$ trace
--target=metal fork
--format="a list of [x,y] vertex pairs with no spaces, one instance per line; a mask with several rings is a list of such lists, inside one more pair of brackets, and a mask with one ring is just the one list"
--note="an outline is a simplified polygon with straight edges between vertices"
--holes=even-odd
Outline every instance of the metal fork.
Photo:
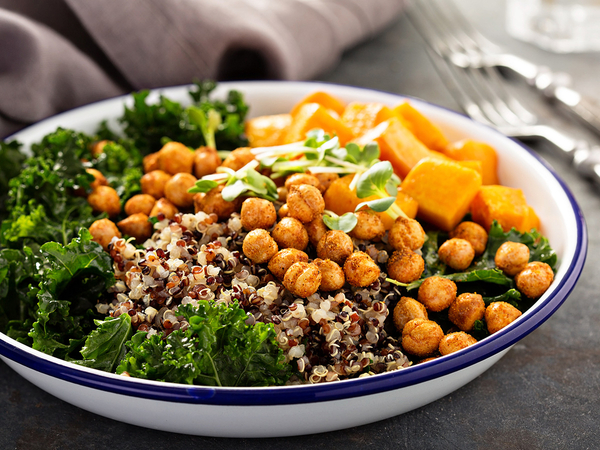
[[524,141],[543,140],[572,162],[579,173],[600,184],[600,147],[591,147],[586,141],[574,139],[552,127],[540,122],[536,115],[523,106],[505,87],[506,83],[494,68],[484,65],[475,66],[456,64],[456,55],[462,54],[468,56],[475,50],[465,45],[459,37],[446,31],[450,24],[431,22],[421,13],[423,9],[432,6],[430,0],[417,0],[418,6],[409,8],[408,15],[428,44],[427,50],[431,60],[452,95],[464,111],[475,120],[497,129],[505,135]]
[[452,0],[411,0],[408,10],[409,18],[438,55],[446,58],[458,67],[466,69],[506,69],[510,72],[519,76],[549,99],[560,105],[577,119],[595,132],[600,134],[600,106],[597,102],[582,95],[569,87],[570,77],[564,73],[554,73],[546,66],[538,66],[513,54],[507,53],[483,36],[461,13]]

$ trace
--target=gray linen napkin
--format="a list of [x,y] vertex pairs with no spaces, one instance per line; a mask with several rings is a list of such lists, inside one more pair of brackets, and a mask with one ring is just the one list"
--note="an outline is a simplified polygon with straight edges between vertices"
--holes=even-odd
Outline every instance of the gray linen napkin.
[[343,51],[376,33],[397,17],[403,6],[403,0],[55,0],[0,0],[0,138],[25,125],[69,108],[137,89],[186,84],[196,78],[231,79],[309,79],[335,66]]

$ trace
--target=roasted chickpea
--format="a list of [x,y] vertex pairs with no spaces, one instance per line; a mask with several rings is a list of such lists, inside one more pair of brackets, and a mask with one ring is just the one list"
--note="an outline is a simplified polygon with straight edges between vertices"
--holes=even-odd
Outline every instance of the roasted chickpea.
[[221,166],[229,168],[235,171],[239,170],[247,164],[255,159],[255,155],[252,153],[251,148],[247,147],[241,147],[230,152],[229,154],[222,163]]
[[317,254],[320,259],[330,259],[340,265],[344,264],[345,260],[351,255],[354,250],[352,239],[345,232],[338,230],[331,230],[326,232],[317,244]]
[[283,283],[286,289],[296,296],[305,298],[315,293],[319,288],[321,281],[321,274],[319,268],[314,264],[303,262],[296,262],[289,267],[284,276]]
[[120,232],[115,223],[108,219],[105,218],[94,221],[89,228],[93,240],[101,245],[105,249],[103,250],[108,250],[108,247],[113,237],[121,238],[122,236]]
[[147,194],[139,194],[131,197],[125,204],[124,209],[126,214],[130,215],[138,213],[143,213],[149,216],[156,203],[156,199],[152,196]]
[[299,250],[304,250],[308,244],[308,234],[302,223],[298,220],[291,217],[285,217],[276,224],[271,233],[280,248],[295,248]]
[[339,175],[335,173],[328,173],[324,172],[326,173],[316,173],[311,175],[313,175],[319,180],[321,193],[322,192],[323,194],[335,180],[339,179]]
[[172,219],[179,211],[177,207],[171,202],[167,198],[162,198],[157,200],[151,211],[149,215],[151,217],[156,217],[161,213],[168,219]]
[[302,251],[292,248],[286,248],[277,252],[270,260],[268,264],[269,269],[278,279],[283,280],[286,272],[293,263],[300,262],[308,262],[308,255]]
[[418,279],[419,279],[424,270],[424,261],[421,256],[408,248],[407,247],[394,251],[388,261],[387,265],[388,275],[397,281],[404,283],[409,283]]
[[165,196],[167,199],[179,208],[190,208],[194,203],[194,194],[188,192],[188,190],[194,186],[197,180],[195,176],[190,173],[178,173],[171,178],[171,179],[167,181],[164,188]]
[[324,216],[320,215],[310,222],[303,224],[308,234],[309,240],[314,247],[316,248],[319,242],[328,230],[328,229],[323,221],[323,217]]
[[507,241],[500,246],[496,252],[495,261],[496,266],[509,276],[514,276],[522,270],[523,270],[529,261],[530,254],[529,249],[525,244],[515,242]]
[[89,168],[85,171],[90,174],[94,177],[94,181],[89,185],[92,190],[99,186],[104,186],[108,185],[108,182],[106,178],[99,170],[91,168]]
[[100,155],[104,152],[104,147],[108,144],[112,142],[113,141],[107,140],[102,140],[96,142],[92,144],[91,148],[91,152],[94,157],[98,157]]
[[492,334],[505,327],[518,318],[522,313],[518,309],[506,302],[500,302],[492,302],[486,309],[484,315],[488,330]]
[[208,214],[217,213],[218,219],[223,221],[228,219],[232,213],[237,211],[240,204],[240,199],[238,198],[231,202],[225,201],[222,197],[221,193],[225,186],[224,185],[220,185],[206,193],[196,193],[193,198],[195,208],[195,212],[203,211]]
[[274,205],[271,201],[264,199],[252,197],[244,200],[241,209],[241,222],[245,230],[249,231],[253,229],[260,228],[267,229],[271,228],[277,219],[277,215]]
[[325,204],[322,196],[319,190],[313,186],[304,184],[300,185],[292,185],[288,190],[287,204],[289,209],[289,215],[299,220],[304,223],[310,222],[323,213]]
[[450,238],[460,238],[468,241],[473,247],[476,256],[480,255],[485,251],[487,244],[488,234],[482,226],[474,222],[468,221],[462,222],[450,232]]
[[444,335],[440,326],[436,322],[426,319],[420,318],[416,318],[407,322],[404,327],[402,333],[402,346],[406,353],[419,357],[423,357],[430,356],[438,350],[440,342]]
[[350,233],[351,236],[360,240],[370,240],[379,241],[385,233],[385,227],[379,216],[375,213],[361,210],[355,213],[357,218],[357,223]]
[[402,332],[405,325],[411,320],[417,318],[428,319],[427,311],[424,305],[418,301],[409,297],[401,297],[394,309],[393,314],[393,321],[395,326],[399,332]]
[[342,288],[345,283],[345,277],[343,269],[336,263],[328,259],[324,260],[317,257],[313,262],[319,269],[321,273],[321,281],[320,290],[327,292],[337,290]]
[[459,295],[449,308],[448,313],[449,320],[457,326],[461,331],[472,331],[475,322],[482,319],[485,313],[485,303],[481,295],[474,293],[464,293]]
[[158,162],[159,155],[158,152],[154,152],[147,155],[143,158],[143,167],[144,173],[148,173],[155,170],[159,170],[160,168]]
[[211,147],[201,147],[196,150],[194,154],[193,173],[198,178],[202,178],[203,176],[215,173],[217,169],[221,164],[221,160],[216,150]]
[[457,291],[457,287],[454,281],[438,276],[432,276],[425,279],[418,290],[418,300],[429,310],[435,312],[441,311],[449,307],[456,299]]
[[367,253],[357,251],[353,253],[346,259],[343,267],[346,281],[353,286],[364,287],[368,286],[377,280],[380,274],[380,268]]
[[158,152],[158,161],[159,169],[169,174],[174,175],[181,173],[192,174],[193,169],[195,153],[184,144],[172,141],[165,144]]
[[88,202],[95,212],[106,212],[111,218],[119,214],[121,210],[120,200],[117,191],[109,186],[97,186],[90,194],[87,198]]
[[278,213],[278,217],[281,219],[282,219],[289,216],[289,209],[287,204],[283,204],[279,209]]
[[166,182],[171,178],[171,175],[161,170],[154,170],[143,175],[140,180],[141,187],[142,193],[152,195],[154,198],[159,199],[165,196],[164,194],[164,190]]
[[278,246],[267,230],[261,229],[256,229],[249,232],[244,239],[242,246],[244,254],[255,263],[259,264],[268,262],[278,251]]
[[441,355],[446,355],[460,350],[476,343],[478,341],[470,335],[462,331],[458,332],[450,333],[442,338],[439,344],[439,351]]
[[438,254],[441,261],[450,267],[456,270],[464,270],[468,268],[473,260],[475,255],[472,245],[466,240],[458,238],[451,238],[444,242],[438,249]]
[[388,235],[388,243],[396,250],[406,247],[412,250],[417,250],[423,246],[425,239],[425,233],[420,223],[417,220],[401,217],[396,218]]
[[282,202],[286,202],[287,200],[288,190],[284,186],[282,187],[278,187],[277,190],[278,196],[278,200]]
[[305,184],[313,186],[318,189],[322,193],[323,191],[320,185],[318,178],[313,175],[306,173],[296,173],[287,177],[284,185],[289,193],[291,186],[296,185],[300,185]]
[[148,220],[148,215],[141,213],[135,213],[122,220],[117,224],[119,228],[124,234],[135,238],[140,243],[149,238],[152,234],[152,224]]
[[543,262],[535,261],[527,264],[524,269],[515,276],[516,285],[518,290],[529,298],[536,299],[540,297],[550,286],[554,278],[554,274],[550,266]]

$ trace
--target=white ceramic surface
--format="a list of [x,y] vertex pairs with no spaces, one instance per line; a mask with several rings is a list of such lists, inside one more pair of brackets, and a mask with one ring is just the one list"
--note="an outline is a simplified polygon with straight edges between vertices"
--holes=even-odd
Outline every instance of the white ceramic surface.
[[[543,222],[542,230],[559,256],[559,266],[553,286],[534,306],[508,327],[464,350],[430,362],[399,371],[358,379],[318,385],[266,388],[213,388],[170,384],[123,377],[73,365],[46,355],[20,344],[0,333],[0,353],[2,359],[25,378],[52,394],[81,408],[118,420],[151,428],[190,434],[235,437],[285,436],[321,432],[365,424],[409,411],[436,400],[466,384],[497,362],[513,344],[543,323],[565,300],[581,273],[587,249],[587,235],[581,211],[569,190],[556,174],[523,146],[458,114],[415,99],[410,99],[414,106],[439,125],[451,140],[467,137],[486,142],[496,148],[499,156],[499,175],[503,184],[521,188]],[[251,108],[250,116],[287,112],[302,97],[316,90],[325,90],[347,101],[380,102],[397,105],[404,98],[383,92],[326,84],[291,82],[240,82],[221,84],[214,96],[222,95],[231,88],[243,91]],[[127,98],[118,98],[83,107],[46,120],[12,136],[25,144],[38,141],[58,126],[92,132],[100,121],[107,119],[114,126]],[[163,89],[164,96],[188,103],[187,87]]]

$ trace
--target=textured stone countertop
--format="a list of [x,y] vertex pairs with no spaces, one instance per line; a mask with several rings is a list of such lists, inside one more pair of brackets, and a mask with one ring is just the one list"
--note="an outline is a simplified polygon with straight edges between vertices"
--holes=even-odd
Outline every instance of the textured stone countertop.
[[[142,448],[285,449],[317,448],[378,449],[505,449],[598,448],[600,411],[600,297],[596,283],[600,277],[600,191],[577,175],[568,164],[541,151],[544,156],[567,183],[583,210],[590,234],[588,259],[579,282],[562,307],[544,324],[518,343],[494,366],[475,380],[446,397],[409,413],[353,429],[299,437],[266,439],[225,439],[180,435],[140,428],[89,413],[61,401],[29,383],[0,361],[0,448],[38,449],[85,448],[136,449]],[[319,78],[324,81],[366,87],[414,96],[454,109],[459,109],[441,82],[422,47],[422,41],[406,17],[401,17],[382,34],[348,52],[336,68]],[[479,2],[475,0],[459,0],[459,4],[489,38],[533,61],[571,74],[576,86],[582,91],[600,98],[597,81],[600,70],[600,54],[572,55],[555,55],[513,40],[504,32],[504,2]],[[597,138],[566,119],[552,107],[534,101],[533,108],[552,122],[579,136],[597,144]],[[531,93],[526,88],[515,86],[530,101]]]

